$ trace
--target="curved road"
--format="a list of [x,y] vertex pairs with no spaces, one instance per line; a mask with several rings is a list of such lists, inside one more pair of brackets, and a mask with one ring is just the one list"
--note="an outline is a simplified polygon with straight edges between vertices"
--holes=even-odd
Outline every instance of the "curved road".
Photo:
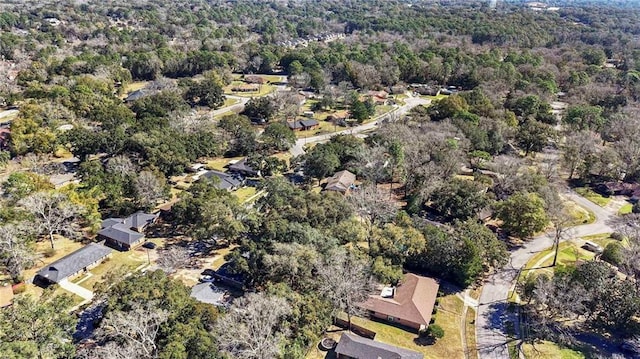
[[[553,245],[553,234],[544,234],[533,239],[511,253],[509,263],[499,271],[492,275],[485,281],[479,300],[476,318],[476,330],[477,346],[480,359],[510,359],[507,344],[512,339],[507,333],[507,322],[518,323],[516,315],[507,311],[509,293],[513,288],[517,277],[520,271],[531,258],[538,253],[547,249]],[[607,224],[609,219],[616,215],[584,198],[573,191],[568,191],[562,196],[593,212],[596,217],[595,223],[577,226],[571,229],[571,236],[575,238],[590,235],[613,232],[612,228]]]
[[431,100],[417,97],[409,97],[404,100],[406,104],[394,110],[379,116],[367,123],[340,131],[305,138],[301,138],[297,140],[295,145],[289,150],[293,156],[298,156],[305,153],[304,148],[306,144],[328,141],[331,137],[341,134],[357,134],[377,128],[379,123],[382,121],[392,121],[406,114],[413,108],[419,105],[427,105],[431,103]]

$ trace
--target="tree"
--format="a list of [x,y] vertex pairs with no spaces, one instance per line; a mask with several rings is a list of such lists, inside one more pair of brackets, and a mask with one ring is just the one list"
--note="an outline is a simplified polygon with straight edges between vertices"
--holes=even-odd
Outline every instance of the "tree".
[[569,170],[569,179],[572,179],[576,171],[580,171],[583,174],[589,174],[591,170],[589,162],[590,157],[596,154],[599,141],[593,133],[589,131],[581,131],[579,132],[573,132],[566,137],[566,141],[563,147],[564,151],[562,153],[562,162],[565,168]]
[[598,106],[570,106],[567,110],[562,120],[571,128],[575,131],[580,130],[590,130],[597,133],[601,131],[605,124],[606,120],[603,116],[603,108]]
[[545,206],[544,202],[536,193],[516,193],[497,205],[497,217],[503,221],[502,228],[514,236],[521,238],[527,238],[544,229],[548,222],[548,217],[544,210]]
[[467,102],[463,96],[456,95],[452,95],[436,101],[430,106],[428,110],[429,116],[433,121],[438,121],[443,120],[448,118],[452,118],[458,114],[469,110],[469,106]]
[[304,156],[305,170],[305,174],[311,177],[314,177],[320,180],[335,172],[340,165],[340,160],[338,156],[330,146],[319,144],[312,149],[309,153]]
[[134,187],[136,199],[139,206],[146,209],[153,207],[159,200],[165,197],[166,190],[165,177],[163,176],[158,176],[150,171],[141,171],[134,180]]
[[65,295],[52,296],[50,292],[45,292],[40,299],[34,299],[30,296],[20,296],[16,298],[12,306],[0,311],[0,356],[4,358],[27,358],[50,359],[73,357],[75,350],[72,340],[72,335],[75,330],[75,317],[67,311],[71,304],[71,298]]
[[167,273],[173,273],[178,269],[185,268],[189,263],[191,259],[189,252],[186,248],[178,246],[171,246],[170,248],[159,251],[159,257],[157,263],[158,267]]
[[261,136],[261,139],[267,148],[276,150],[277,151],[285,151],[290,149],[294,145],[296,141],[296,137],[294,133],[287,126],[282,123],[272,123],[267,126]]
[[66,195],[56,192],[38,192],[19,201],[20,206],[26,210],[33,218],[33,224],[39,234],[46,234],[49,238],[52,250],[54,247],[54,234],[59,234],[71,238],[75,238],[79,235],[78,223],[79,217],[82,212],[82,208],[78,205],[70,201]]
[[365,220],[368,226],[369,230],[368,240],[370,245],[374,228],[388,222],[393,219],[398,211],[398,207],[389,197],[388,193],[374,185],[361,186],[348,197],[349,202],[360,217]]
[[214,331],[221,349],[232,357],[240,359],[259,359],[274,358],[279,356],[281,345],[289,331],[283,319],[291,313],[291,307],[284,298],[267,295],[263,293],[249,293],[235,301],[230,311],[217,321]]
[[372,116],[374,113],[371,106],[367,106],[367,103],[356,99],[351,104],[349,109],[350,111],[350,117],[354,119],[359,123],[361,123],[365,120]]
[[37,257],[31,243],[30,237],[25,227],[11,224],[6,224],[0,228],[0,262],[7,270],[14,282],[20,282],[22,270],[33,265]]
[[246,116],[251,119],[263,119],[267,121],[267,122],[272,119],[276,112],[276,108],[271,98],[269,97],[259,97],[250,99],[246,104],[243,111],[241,114]]
[[373,282],[367,264],[350,253],[341,250],[326,257],[329,259],[319,269],[319,279],[320,291],[332,304],[335,310],[345,312],[348,320],[348,329],[351,330],[351,316],[359,314],[361,310],[359,304],[365,301],[373,289]]
[[432,207],[450,220],[456,219],[464,221],[475,216],[478,212],[486,207],[489,203],[485,193],[485,189],[480,185],[473,181],[457,179],[454,179],[441,187],[432,194]]
[[53,185],[44,177],[31,172],[13,172],[8,177],[6,181],[2,184],[3,192],[3,196],[7,198],[14,203],[38,191],[49,190],[53,189]]
[[225,97],[222,88],[218,82],[212,78],[207,77],[199,82],[193,81],[188,88],[184,95],[185,100],[192,106],[200,105],[203,106],[207,106],[213,109],[220,107],[224,103]]
[[549,137],[553,135],[553,130],[550,126],[530,118],[520,125],[516,134],[516,140],[518,144],[525,152],[525,156],[532,152],[540,152],[549,141]]
[[151,301],[142,303],[137,302],[129,303],[131,309],[125,312],[121,311],[112,311],[107,313],[104,318],[97,335],[102,340],[113,344],[106,347],[96,346],[96,356],[100,358],[124,358],[125,354],[133,357],[145,359],[153,359],[158,358],[158,349],[157,341],[163,324],[167,321],[169,314],[166,310],[160,309],[156,303]]
[[218,127],[222,128],[227,133],[228,143],[228,154],[233,156],[246,155],[255,151],[256,145],[256,135],[250,121],[246,116],[232,115],[226,115],[218,122]]
[[560,241],[567,239],[571,233],[571,224],[574,220],[567,207],[558,194],[558,190],[552,186],[544,188],[541,192],[545,207],[545,211],[549,220],[553,227],[552,237],[554,241],[555,251],[552,266],[556,266],[559,250]]

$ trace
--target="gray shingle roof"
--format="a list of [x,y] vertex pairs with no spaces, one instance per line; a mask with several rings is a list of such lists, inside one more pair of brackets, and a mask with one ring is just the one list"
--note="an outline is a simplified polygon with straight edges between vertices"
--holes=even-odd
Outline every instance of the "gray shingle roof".
[[242,182],[234,176],[227,173],[216,171],[209,171],[202,175],[210,179],[214,177],[218,178],[220,180],[216,184],[217,188],[228,190],[239,186]]
[[37,276],[45,278],[52,282],[57,283],[66,278],[76,273],[86,267],[101,260],[111,253],[111,249],[102,245],[94,243],[90,243],[76,251],[50,264],[37,272]]
[[119,223],[107,228],[101,230],[97,233],[104,237],[112,239],[112,240],[130,245],[137,243],[144,235],[140,233],[133,231],[127,226],[125,224]]
[[258,173],[259,172],[247,164],[247,158],[244,158],[233,164],[228,167],[229,171],[236,172],[238,172],[253,175],[257,175]]
[[343,333],[334,351],[339,354],[358,359],[423,359],[423,354],[417,352],[368,339],[360,337],[356,335],[348,333]]
[[195,299],[201,302],[216,305],[223,305],[226,291],[210,283],[199,283],[192,288],[190,296]]

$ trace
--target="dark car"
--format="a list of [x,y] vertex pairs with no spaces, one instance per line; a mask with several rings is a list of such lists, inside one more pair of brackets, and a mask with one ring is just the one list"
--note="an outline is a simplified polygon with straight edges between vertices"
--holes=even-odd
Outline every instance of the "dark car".
[[155,243],[151,242],[146,242],[142,245],[145,248],[150,249],[154,249],[158,246]]

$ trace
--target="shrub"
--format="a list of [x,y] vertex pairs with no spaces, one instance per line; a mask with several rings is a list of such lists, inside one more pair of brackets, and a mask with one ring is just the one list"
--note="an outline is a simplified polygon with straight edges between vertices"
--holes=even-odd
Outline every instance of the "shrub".
[[13,291],[14,294],[18,294],[22,293],[26,290],[26,286],[25,283],[18,283],[12,287]]
[[436,339],[440,339],[440,338],[444,337],[444,332],[443,328],[436,324],[430,324],[427,329],[427,333],[432,337]]
[[618,243],[614,242],[608,244],[605,248],[600,258],[605,261],[613,265],[618,266],[622,263],[622,246]]
[[624,235],[618,232],[613,232],[610,236],[611,238],[615,240],[622,241],[624,239]]
[[53,248],[49,248],[45,250],[43,254],[46,258],[49,258],[55,255],[56,254],[56,250]]

